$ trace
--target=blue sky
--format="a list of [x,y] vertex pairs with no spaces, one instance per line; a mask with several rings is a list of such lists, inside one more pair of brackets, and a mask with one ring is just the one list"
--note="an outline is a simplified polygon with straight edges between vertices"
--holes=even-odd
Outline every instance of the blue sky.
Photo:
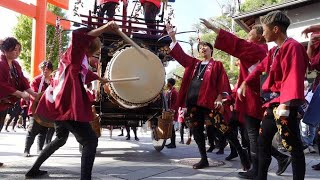
[[[215,16],[219,16],[221,14],[221,10],[217,2],[217,1],[221,4],[228,2],[228,0],[176,0],[176,2],[172,4],[175,11],[175,20],[172,21],[178,27],[178,31],[184,31],[191,30],[192,24],[199,22],[199,18],[207,18]],[[0,39],[12,35],[11,31],[14,26],[17,22],[16,17],[19,14],[10,10],[0,7],[0,15],[3,26],[0,30]],[[185,34],[183,35],[178,35],[180,40],[188,41],[190,34]],[[91,0],[86,0],[85,3],[89,4]],[[27,2],[32,2],[32,0],[23,0]],[[75,0],[70,0],[71,5]],[[72,11],[72,8],[69,9]]]
[[[174,9],[175,16],[172,22],[177,27],[177,31],[187,31],[192,30],[192,25],[199,22],[199,18],[208,18],[221,15],[221,7],[219,6],[231,1],[229,0],[176,0],[172,5]],[[4,38],[9,36],[13,36],[12,32],[12,28],[14,27],[17,22],[17,18],[16,18],[19,14],[7,9],[0,7],[0,12],[1,22],[3,26],[0,29],[0,38]],[[177,38],[178,40],[189,41],[189,36],[196,35],[193,33],[178,35]],[[93,0],[84,0],[85,6],[92,8]],[[185,51],[190,51],[190,46],[186,44],[181,44]],[[75,0],[70,0],[70,6],[74,3]],[[32,2],[35,0],[21,0],[27,2]],[[70,16],[72,13],[72,7],[70,7]],[[175,67],[175,65],[171,65],[170,69]],[[132,0],[129,0],[132,6]],[[82,11],[88,12],[86,9]],[[71,19],[75,18],[69,17]]]

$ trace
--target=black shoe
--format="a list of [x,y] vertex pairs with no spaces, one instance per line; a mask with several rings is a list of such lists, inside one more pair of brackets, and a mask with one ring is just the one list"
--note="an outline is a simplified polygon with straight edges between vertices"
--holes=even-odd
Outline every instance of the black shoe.
[[208,160],[207,159],[205,160],[201,159],[199,162],[193,165],[193,169],[201,169],[209,166]]
[[184,141],[180,141],[179,144],[184,144]]
[[312,168],[314,170],[320,170],[320,162],[319,164],[313,165]]
[[292,161],[291,157],[288,156],[288,157],[278,162],[278,170],[276,171],[276,175],[278,175],[278,176],[282,174],[287,168],[291,162]]
[[207,152],[213,152],[214,148],[215,150],[215,145],[210,145],[210,146],[207,150]]
[[123,136],[123,133],[122,133],[117,136]]
[[127,137],[126,140],[130,140],[130,137]]
[[171,143],[167,145],[165,145],[165,146],[170,149],[172,148],[176,148],[176,145],[175,145]]
[[29,170],[25,175],[26,178],[34,178],[45,175],[49,172],[45,171],[39,170]]
[[255,179],[253,178],[257,177],[257,170],[255,173],[252,169],[246,172],[240,172],[238,173],[238,177],[245,179]]
[[134,138],[136,139],[134,140],[139,141],[139,138],[137,137]]
[[230,155],[229,155],[224,159],[228,161],[229,161],[239,156],[238,155],[237,153],[230,153]]
[[4,164],[0,162],[0,166],[1,168]]
[[224,149],[220,149],[215,153],[219,155],[220,154],[224,154]]

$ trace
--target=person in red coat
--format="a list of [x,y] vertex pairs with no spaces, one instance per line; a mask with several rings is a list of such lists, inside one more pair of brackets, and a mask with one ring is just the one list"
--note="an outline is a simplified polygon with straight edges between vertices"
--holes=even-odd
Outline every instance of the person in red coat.
[[71,44],[60,60],[58,69],[53,79],[40,100],[35,113],[41,118],[49,119],[54,121],[56,133],[56,138],[49,144],[42,151],[33,165],[25,175],[27,178],[37,177],[48,173],[39,169],[43,162],[47,159],[57,150],[66,143],[70,131],[73,133],[77,141],[83,146],[81,162],[81,180],[86,180],[91,179],[92,167],[93,167],[98,139],[89,122],[93,120],[93,115],[91,112],[91,105],[90,100],[85,90],[84,84],[86,84],[94,80],[99,80],[103,84],[108,82],[107,80],[100,77],[88,69],[88,57],[90,57],[100,49],[101,43],[98,36],[107,31],[117,31],[119,27],[114,21],[112,21],[96,29],[90,31],[87,29],[80,29],[72,31],[72,40]]
[[[3,127],[5,118],[7,114],[8,108],[18,101],[22,98],[27,101],[29,100],[29,94],[34,97],[38,94],[33,92],[29,85],[29,83],[27,79],[24,75],[22,71],[21,67],[16,59],[18,58],[21,52],[21,45],[18,40],[12,37],[9,37],[0,42],[0,48],[1,52],[0,57],[0,90],[1,88],[0,95],[0,133]],[[0,163],[1,167],[4,163]]]
[[[145,24],[146,23],[147,23],[147,27],[151,29],[155,29],[156,28],[155,23],[156,17],[159,12],[160,12],[161,2],[160,0],[139,0],[143,7],[144,11]],[[156,34],[156,33],[151,30],[151,34]]]
[[[240,156],[243,167],[246,169],[250,169],[250,164],[247,153],[241,146],[236,134],[232,133],[226,123],[229,119],[230,115],[230,108],[223,108],[222,103],[222,94],[226,93],[231,94],[230,84],[227,75],[221,62],[213,60],[212,56],[213,52],[213,47],[210,43],[204,42],[199,43],[198,48],[199,53],[205,60],[200,60],[185,54],[175,37],[176,32],[173,29],[171,25],[167,24],[167,31],[172,40],[170,47],[171,49],[170,55],[182,65],[185,69],[178,98],[178,107],[187,107],[187,116],[190,121],[190,125],[201,156],[201,161],[193,165],[193,168],[200,169],[209,166],[206,153],[204,132],[204,121],[207,117],[212,120],[218,130],[236,147]],[[223,112],[224,118],[220,117]]]
[[[114,17],[116,8],[119,4],[119,1],[121,0],[97,0],[97,4],[99,7],[98,17],[101,18],[98,21],[98,22],[103,23],[103,19],[106,13],[107,17],[108,18],[112,18]],[[127,5],[127,0],[122,0],[125,6]]]
[[[311,33],[311,36],[308,44],[307,53],[310,59],[311,67],[311,69],[316,69],[314,70],[320,71],[320,25],[314,25],[304,29],[302,33],[306,35],[307,38],[309,38],[308,34]],[[313,85],[312,89],[314,92],[319,84],[320,77],[318,73]],[[317,133],[317,139],[316,143],[317,143],[319,155],[320,153],[320,128],[318,128]],[[315,170],[320,170],[320,163],[317,164],[312,166],[312,169]]]
[[[241,39],[227,31],[216,27],[204,19],[201,19],[203,24],[209,29],[213,30],[217,35],[214,47],[223,51],[239,59],[239,63],[240,71],[237,83],[240,86],[242,83],[255,68],[267,55],[268,48],[265,40],[263,36],[263,29],[261,25],[254,25],[249,33],[247,40]],[[247,172],[239,172],[239,177],[252,179],[257,176],[258,170],[257,142],[261,120],[263,116],[262,102],[260,96],[260,79],[256,79],[253,86],[247,88],[245,99],[240,100],[238,96],[235,96],[235,108],[239,116],[240,123],[245,123],[249,139],[252,164],[252,169]],[[281,175],[287,168],[291,161],[290,157],[280,152],[272,146],[272,155],[277,159],[279,167],[276,173],[277,175]],[[233,157],[237,157],[235,152],[232,157]],[[237,86],[233,90],[237,91]]]
[[278,45],[270,50],[268,54],[249,76],[243,82],[239,91],[240,96],[246,96],[247,85],[253,87],[259,78],[260,80],[260,75],[266,74],[267,78],[262,85],[262,97],[264,101],[263,105],[266,109],[259,132],[258,143],[258,154],[259,162],[257,179],[262,180],[267,179],[268,168],[271,162],[271,150],[273,135],[278,131],[282,138],[282,142],[284,146],[291,154],[293,179],[296,180],[304,179],[305,173],[305,157],[303,151],[303,147],[300,134],[299,121],[297,118],[297,113],[298,107],[305,101],[304,92],[304,80],[308,62],[308,57],[304,47],[299,43],[293,39],[288,37],[286,32],[290,22],[289,18],[280,11],[273,11],[260,18],[264,30],[263,35],[267,42],[274,42]]
[[[174,88],[176,82],[175,79],[171,78],[170,78],[168,79],[167,80],[167,86],[168,90],[166,94],[166,100],[168,104],[168,107],[169,109],[174,111],[174,122],[177,122],[178,116],[178,105],[177,107],[178,92],[175,87]],[[172,134],[170,144],[166,145],[167,148],[176,148],[175,139],[176,141],[175,129],[173,126],[172,130]]]
[[[33,143],[36,136],[38,135],[38,143],[37,152],[41,152],[45,142],[47,131],[48,133],[48,127],[43,126],[36,121],[33,115],[32,108],[33,104],[35,103],[33,98],[30,101],[29,111],[28,109],[28,114],[30,118],[30,122],[29,124],[25,142],[25,147],[23,155],[25,157],[30,157],[30,149]],[[42,74],[35,77],[31,83],[31,88],[36,92],[40,93],[46,90],[46,89],[50,83],[51,79],[51,74],[53,71],[53,66],[51,62],[49,62],[43,61],[39,66],[40,71],[41,70]]]

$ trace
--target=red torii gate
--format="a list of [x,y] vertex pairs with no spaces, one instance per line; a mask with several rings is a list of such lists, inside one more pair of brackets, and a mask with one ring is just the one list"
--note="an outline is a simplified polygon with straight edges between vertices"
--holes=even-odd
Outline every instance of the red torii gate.
[[[68,10],[69,8],[69,0],[36,0],[36,5],[24,3],[19,0],[0,0],[0,6],[7,8],[30,17],[33,18],[32,36],[32,40],[31,71],[31,76],[33,77],[40,74],[38,67],[39,63],[46,59],[46,23],[53,25],[55,25],[57,16],[51,12],[47,10],[47,2],[61,8]],[[62,20],[61,25],[64,29],[70,29],[70,23]]]

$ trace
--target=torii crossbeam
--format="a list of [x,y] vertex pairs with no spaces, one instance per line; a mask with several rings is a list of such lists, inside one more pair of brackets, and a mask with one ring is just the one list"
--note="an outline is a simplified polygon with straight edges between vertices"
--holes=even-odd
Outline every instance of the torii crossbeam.
[[[56,15],[49,11],[47,11],[47,2],[61,8],[68,10],[69,8],[69,0],[36,0],[36,5],[30,4],[25,3],[19,0],[0,0],[0,6],[1,6],[33,18],[32,37],[31,72],[31,76],[33,77],[40,74],[38,67],[39,63],[46,59],[46,23],[53,25],[55,25],[57,17]],[[70,23],[64,21],[60,23],[63,29],[70,29]]]

